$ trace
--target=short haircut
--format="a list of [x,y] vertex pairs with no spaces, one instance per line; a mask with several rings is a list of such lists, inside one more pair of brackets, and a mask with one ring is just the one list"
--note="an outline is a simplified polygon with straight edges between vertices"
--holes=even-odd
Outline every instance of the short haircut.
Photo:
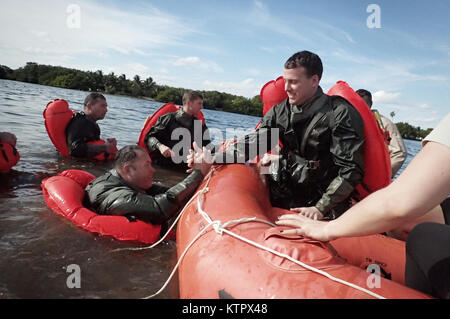
[[98,99],[102,99],[106,101],[106,99],[101,93],[93,92],[92,92],[85,98],[84,103],[84,107],[85,107],[89,104],[96,104]]
[[321,79],[323,71],[323,67],[321,59],[318,55],[308,51],[302,51],[296,53],[289,58],[286,62],[284,66],[285,69],[293,69],[299,67],[305,67],[308,77],[312,77],[314,75],[318,75],[319,80]]
[[202,99],[203,101],[203,97],[199,92],[195,91],[188,90],[183,94],[182,101],[183,105],[186,105],[187,101],[193,101],[198,99]]
[[141,150],[139,151],[146,152],[143,148],[137,145],[127,145],[119,150],[116,154],[114,159],[114,163],[113,165],[115,169],[122,169],[125,164],[133,161],[137,158],[137,154],[136,151]]
[[[372,96],[371,92],[367,91],[369,90],[361,89],[359,89],[355,92],[362,98],[367,97],[369,99],[370,103],[370,104],[374,103],[372,101]],[[371,107],[372,106],[370,105],[367,106]]]

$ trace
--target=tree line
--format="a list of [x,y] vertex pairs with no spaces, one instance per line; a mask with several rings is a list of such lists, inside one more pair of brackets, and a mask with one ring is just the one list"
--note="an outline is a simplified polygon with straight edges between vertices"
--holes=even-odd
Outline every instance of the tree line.
[[421,140],[427,136],[433,129],[431,128],[425,129],[421,129],[420,126],[415,127],[405,122],[398,122],[400,123],[396,123],[396,125],[402,137],[406,139]]
[[[104,75],[100,69],[94,72],[88,71],[84,71],[63,67],[38,64],[33,62],[28,62],[25,66],[14,70],[6,66],[0,64],[0,79],[6,79],[57,87],[87,91],[103,92],[107,94],[114,94],[145,98],[149,98],[156,101],[165,103],[170,102],[180,105],[182,104],[182,96],[187,89],[170,87],[166,85],[160,85],[154,82],[152,78],[142,79],[136,74],[133,79],[127,79],[125,74],[117,75],[112,72]],[[198,91],[203,95],[205,108],[229,112],[258,116],[262,116],[263,105],[259,95],[249,99],[244,97],[216,91]]]

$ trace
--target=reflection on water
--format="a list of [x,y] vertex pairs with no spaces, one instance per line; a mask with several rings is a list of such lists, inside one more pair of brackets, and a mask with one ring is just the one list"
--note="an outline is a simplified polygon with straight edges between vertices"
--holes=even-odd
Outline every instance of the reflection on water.
[[[69,221],[54,213],[46,206],[40,186],[42,179],[54,175],[67,169],[83,169],[97,176],[112,168],[110,163],[100,164],[87,161],[62,158],[56,151],[46,133],[42,113],[48,102],[58,98],[67,100],[71,108],[81,111],[86,92],[43,86],[12,81],[0,80],[0,131],[10,131],[18,137],[17,148],[22,158],[12,172],[0,178],[0,298],[138,298],[147,296],[157,291],[167,279],[176,261],[176,245],[174,241],[167,242],[152,250],[111,253],[112,249],[139,246],[135,243],[124,243],[111,238],[92,234],[77,227]],[[118,147],[136,143],[145,119],[160,107],[161,103],[125,97],[105,95],[108,103],[108,113],[105,119],[99,122],[102,132],[102,138],[115,137],[118,141]],[[242,130],[255,127],[259,120],[255,117],[205,110],[203,111],[209,128],[216,128],[225,134],[226,127]],[[158,168],[154,180],[168,186],[175,184],[184,178],[184,174]],[[65,283],[69,275],[66,271],[69,264],[78,264],[81,269],[81,289],[69,289]],[[178,281],[174,278],[171,284],[158,298],[178,298]]]

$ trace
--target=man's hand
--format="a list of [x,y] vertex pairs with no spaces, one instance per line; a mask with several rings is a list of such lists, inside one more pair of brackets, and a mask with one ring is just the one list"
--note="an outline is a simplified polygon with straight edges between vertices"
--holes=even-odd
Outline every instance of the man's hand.
[[198,146],[196,142],[193,143],[194,150],[191,149],[187,158],[187,164],[190,169],[186,172],[191,172],[195,169],[200,170],[204,176],[206,175],[210,169],[211,166],[214,161],[214,157],[210,154],[212,153],[204,147],[202,149]]
[[117,140],[114,138],[107,138],[107,143],[113,144],[116,148],[117,145]]
[[174,152],[167,146],[163,144],[162,143],[159,147],[159,150],[162,155],[167,158],[175,156]]
[[[106,149],[106,153],[110,154],[114,154],[117,150],[116,145],[117,141],[116,143],[115,139],[107,139],[107,142],[105,143]],[[110,140],[114,140],[115,141],[110,141]]]
[[319,221],[308,218],[298,214],[287,214],[278,217],[279,220],[274,223],[278,224],[276,225],[293,227],[294,228],[282,231],[283,234],[292,235],[299,235],[307,237],[324,242],[329,241],[333,239],[329,234],[329,230],[328,229],[331,224],[330,222]]
[[237,143],[238,139],[236,138],[230,138],[232,139],[224,140],[222,143],[221,150],[222,152],[227,150],[230,146]]
[[316,207],[303,207],[299,208],[291,208],[290,210],[294,212],[297,212],[298,214],[314,220],[319,220],[323,219],[324,216],[323,215]]
[[281,156],[279,155],[270,154],[266,153],[261,160],[260,163],[261,166],[267,166],[271,164],[273,162],[279,161],[279,160]]
[[14,147],[16,146],[17,139],[15,135],[11,133],[7,132],[0,132],[0,142],[5,143],[7,143]]

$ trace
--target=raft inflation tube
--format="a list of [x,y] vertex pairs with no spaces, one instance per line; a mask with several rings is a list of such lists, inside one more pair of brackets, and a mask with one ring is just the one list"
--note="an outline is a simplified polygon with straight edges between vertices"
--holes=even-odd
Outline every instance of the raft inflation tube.
[[[65,157],[71,158],[70,157],[65,130],[75,112],[76,111],[70,109],[67,101],[63,99],[56,99],[48,103],[43,113],[43,116],[45,120],[45,126],[50,139],[57,150],[61,154]],[[110,154],[103,152],[93,158],[102,161],[114,159],[115,153]],[[101,145],[106,144],[104,140],[90,141],[86,144],[97,145]]]
[[83,206],[83,201],[85,194],[85,187],[96,177],[89,173],[81,170],[67,170],[55,176],[44,179],[42,183],[43,194],[46,202],[49,208],[68,219],[78,226],[91,232],[114,237],[119,240],[134,241],[150,244],[158,240],[159,238],[161,227],[160,225],[152,225],[139,220],[130,222],[125,216],[99,215]]
[[[383,135],[378,126],[374,116],[364,101],[346,82],[339,81],[326,93],[331,96],[333,95],[342,97],[352,105],[359,112],[364,122],[364,177],[362,183],[356,186],[357,193],[356,197],[359,201],[371,193],[387,186],[391,180],[391,164],[388,150]],[[265,84],[261,90],[260,96],[264,106],[263,111],[264,116],[274,105],[281,103],[287,96],[284,87],[284,80],[282,76]]]
[[[140,134],[137,144],[144,149],[148,150],[145,144],[145,138],[150,130],[155,124],[160,116],[165,115],[165,114],[178,111],[182,107],[176,105],[172,102],[168,102],[170,103],[165,104],[158,109],[152,116],[147,117]],[[205,119],[203,113],[200,111],[195,117],[200,120],[201,120],[203,125],[205,124]]]
[[[325,243],[294,235],[283,235],[280,231],[289,228],[273,225],[278,215],[293,213],[289,211],[271,207],[268,190],[255,167],[241,164],[215,166],[200,187],[197,195],[186,207],[178,223],[177,234],[177,250],[179,262],[178,272],[180,293],[180,298],[186,299],[231,297],[238,299],[314,299],[337,298],[341,299],[390,298],[428,298],[430,297],[394,281],[383,278],[383,272],[376,267],[377,256],[367,252],[353,258],[355,264],[351,264],[339,254],[339,249],[355,250],[353,238],[340,240],[334,248],[334,242]],[[379,249],[391,249],[375,236],[356,239],[361,242],[360,248],[368,238],[373,240],[366,242],[370,245],[377,245]],[[404,265],[396,265],[392,260],[379,259],[389,265],[388,272],[397,274]],[[373,261],[374,266],[366,270],[367,265],[359,264],[363,256],[368,261]],[[404,255],[404,242],[396,241]],[[378,270],[379,277],[370,272]]]
[[12,167],[16,165],[20,159],[20,155],[16,148],[11,145],[12,144],[6,143],[0,143],[0,173],[8,173]]

